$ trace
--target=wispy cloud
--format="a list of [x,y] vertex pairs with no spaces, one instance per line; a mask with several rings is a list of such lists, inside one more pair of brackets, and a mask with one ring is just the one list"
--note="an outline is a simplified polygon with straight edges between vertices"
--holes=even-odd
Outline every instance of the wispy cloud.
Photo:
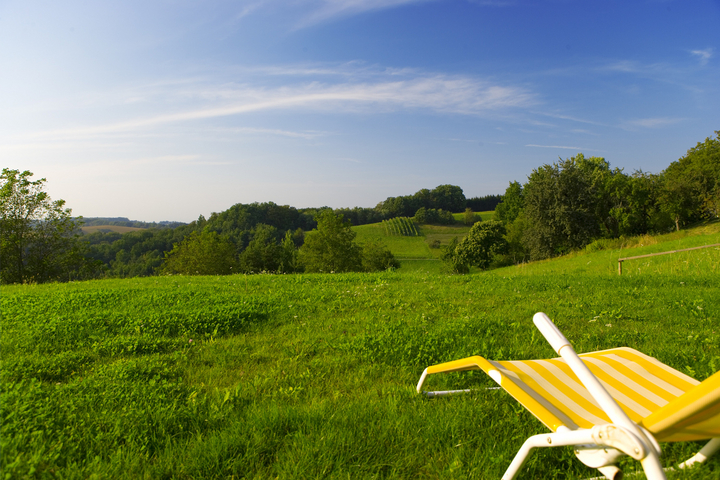
[[546,148],[559,149],[566,149],[578,151],[588,150],[592,150],[590,149],[585,149],[580,147],[568,146],[547,145],[527,144],[526,147]]
[[[441,75],[437,74],[394,79],[392,76],[360,83],[346,82],[333,84],[316,82],[273,88],[256,87],[251,85],[191,86],[185,85],[175,94],[163,92],[163,101],[174,100],[163,107],[167,112],[97,125],[58,129],[25,135],[25,141],[98,137],[142,130],[145,134],[150,128],[172,123],[187,122],[267,111],[319,111],[333,114],[344,113],[373,113],[403,110],[425,110],[433,112],[468,115],[482,115],[514,108],[530,106],[537,103],[535,95],[523,88],[496,84],[470,77]],[[246,127],[240,130],[247,133],[283,135],[309,139],[319,136],[320,132],[293,132],[284,130]]]
[[631,120],[624,122],[623,126],[632,127],[657,128],[664,127],[678,123],[684,120],[681,118],[657,117],[655,118],[648,118]]
[[694,56],[698,57],[699,61],[702,66],[706,65],[712,57],[714,53],[714,48],[707,48],[703,50],[692,50],[690,53]]
[[305,16],[297,23],[296,28],[303,28],[336,18],[359,14],[366,12],[397,7],[403,5],[415,3],[425,3],[437,0],[324,0],[312,3],[320,3],[313,11]]

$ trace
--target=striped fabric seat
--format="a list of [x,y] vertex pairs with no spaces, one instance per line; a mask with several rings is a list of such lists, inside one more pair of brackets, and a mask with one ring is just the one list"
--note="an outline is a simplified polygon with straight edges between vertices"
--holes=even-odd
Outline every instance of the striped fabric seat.
[[[648,429],[660,441],[681,441],[705,439],[720,436],[720,398],[716,399],[715,407],[705,411],[710,420],[699,432],[689,428],[653,428],[657,422],[652,420],[668,406],[686,393],[698,387],[700,382],[634,349],[622,347],[579,355],[605,388],[632,420]],[[482,369],[487,373],[505,390],[552,431],[556,431],[561,425],[573,430],[612,422],[562,358],[542,360],[508,361],[489,361],[477,355],[463,359],[428,367],[427,374]],[[720,395],[720,373],[703,382],[706,388],[714,389]]]
[[[576,457],[588,467],[596,468],[609,480],[618,480],[623,477],[616,461],[625,454],[640,462],[648,480],[666,480],[660,460],[660,442],[710,440],[701,450],[677,467],[686,468],[701,463],[720,450],[720,371],[700,382],[634,349],[623,347],[577,355],[568,340],[545,313],[539,312],[533,316],[533,323],[560,357],[547,360],[489,361],[479,355],[428,367],[422,373],[416,389],[420,394],[427,375],[481,369],[553,432],[533,435],[525,441],[506,471],[503,480],[515,480],[532,449],[559,446],[573,446]],[[425,392],[429,397],[464,392],[469,390]]]

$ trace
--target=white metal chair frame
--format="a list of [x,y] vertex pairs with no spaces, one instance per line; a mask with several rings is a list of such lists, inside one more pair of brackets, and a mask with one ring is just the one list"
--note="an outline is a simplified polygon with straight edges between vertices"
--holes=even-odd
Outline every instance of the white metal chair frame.
[[[533,316],[533,322],[554,349],[569,366],[588,391],[610,418],[613,423],[574,430],[561,426],[554,433],[535,435],[526,440],[503,476],[502,480],[511,480],[515,478],[531,452],[535,448],[561,446],[575,446],[575,454],[583,463],[592,468],[596,468],[609,479],[618,480],[622,478],[622,472],[614,465],[619,457],[627,455],[640,462],[648,480],[665,480],[666,476],[659,460],[661,449],[652,434],[631,420],[580,358],[566,338],[549,318],[544,313],[540,312]],[[679,465],[681,469],[704,461],[720,449],[720,437],[713,439],[696,455]],[[430,396],[437,396],[465,392],[470,390],[455,390],[449,391],[425,392]],[[417,386],[418,393],[420,393],[427,374],[426,368]],[[500,381],[491,374],[498,372],[489,372],[495,381]]]

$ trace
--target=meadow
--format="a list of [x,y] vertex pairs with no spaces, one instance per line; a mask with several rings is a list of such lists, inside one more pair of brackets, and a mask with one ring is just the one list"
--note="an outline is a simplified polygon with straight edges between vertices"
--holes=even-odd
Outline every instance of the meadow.
[[[554,353],[531,323],[534,312],[546,311],[580,352],[626,345],[642,351],[700,380],[720,369],[720,247],[627,261],[622,276],[617,275],[617,258],[720,242],[720,223],[688,231],[596,245],[561,258],[461,276],[438,274],[408,254],[397,271],[372,274],[238,275],[218,277],[171,276],[1,287],[0,303],[2,314],[1,359],[2,471],[5,478],[409,478],[499,479],[525,438],[545,431],[543,426],[502,391],[484,389],[493,384],[481,371],[430,377],[427,389],[472,388],[472,394],[428,399],[413,390],[421,372],[427,365],[475,354],[498,360],[550,357]],[[597,475],[576,460],[570,449],[555,448],[533,454],[521,478],[584,478]],[[669,474],[669,478],[720,479],[720,460],[716,457],[697,469]],[[663,445],[665,466],[680,462],[699,448],[699,443]],[[387,237],[404,240],[425,242],[425,237]],[[637,468],[633,462],[624,462],[627,473]]]

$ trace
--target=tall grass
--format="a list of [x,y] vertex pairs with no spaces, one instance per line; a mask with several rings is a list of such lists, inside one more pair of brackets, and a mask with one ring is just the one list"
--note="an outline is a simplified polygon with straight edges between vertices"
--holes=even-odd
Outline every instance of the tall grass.
[[[555,354],[533,327],[530,319],[537,310],[548,313],[580,352],[625,345],[639,349],[700,380],[720,369],[720,297],[717,293],[719,252],[708,249],[653,258],[651,264],[616,275],[617,250],[607,250],[465,276],[433,275],[422,269],[374,274],[270,275],[215,277],[169,277],[2,287],[0,301],[2,311],[0,429],[3,474],[9,478],[499,478],[526,437],[546,430],[502,391],[482,390],[492,383],[480,372],[437,376],[429,380],[429,389],[476,388],[475,394],[441,399],[426,399],[413,392],[420,373],[427,365],[478,353],[493,360],[544,358]],[[584,478],[595,474],[580,464],[568,448],[535,453],[522,472],[523,478]],[[665,465],[684,460],[699,444],[663,444]],[[691,472],[671,474],[671,478],[718,478],[720,460],[715,459]],[[689,236],[672,240],[674,248],[696,240]],[[633,249],[633,253],[660,247],[661,243]]]

